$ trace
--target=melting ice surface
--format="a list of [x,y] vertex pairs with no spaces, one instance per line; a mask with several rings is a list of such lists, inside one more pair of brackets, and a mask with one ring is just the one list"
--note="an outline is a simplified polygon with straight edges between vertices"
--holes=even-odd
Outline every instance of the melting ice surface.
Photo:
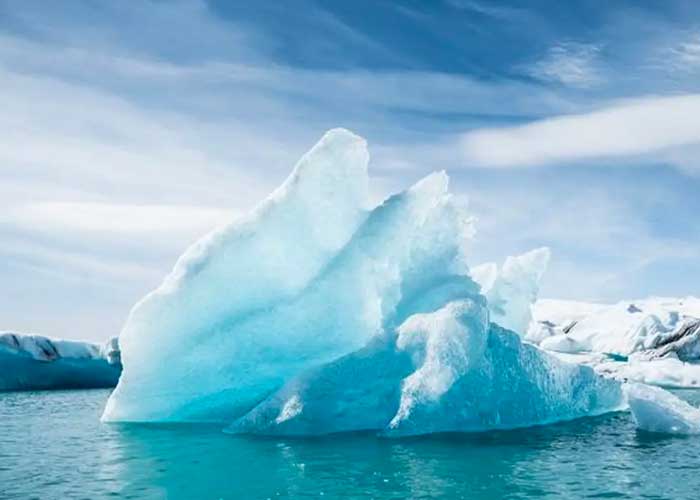
[[700,434],[700,409],[696,408],[669,392],[660,388],[637,383],[626,383],[623,387],[631,411],[639,429],[651,432],[671,434]]
[[346,130],[331,130],[299,162],[286,182],[248,216],[210,234],[185,252],[163,284],[134,307],[120,336],[124,372],[104,411],[107,421],[214,421],[231,423],[228,431],[277,434],[312,434],[369,429],[389,436],[518,427],[576,418],[617,409],[623,400],[619,383],[598,377],[590,367],[568,364],[520,340],[525,331],[548,252],[542,249],[508,261],[483,290],[470,276],[465,250],[473,231],[468,212],[449,195],[447,175],[436,172],[372,209],[367,202],[367,165],[369,157],[364,140]]

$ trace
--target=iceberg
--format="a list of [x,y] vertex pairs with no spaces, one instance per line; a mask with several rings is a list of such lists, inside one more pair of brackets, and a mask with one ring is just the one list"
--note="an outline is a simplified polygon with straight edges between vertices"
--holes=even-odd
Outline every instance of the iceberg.
[[46,390],[51,389],[105,388],[116,386],[121,370],[117,338],[108,340],[103,346],[90,343],[64,340],[56,340],[36,335],[26,335],[4,331],[0,336],[0,391]]
[[622,386],[634,419],[639,429],[649,432],[671,434],[700,434],[700,409],[696,408],[669,392],[660,388],[637,383],[629,383]]
[[462,252],[471,232],[471,221],[448,195],[446,174],[433,174],[369,212],[366,207],[368,154],[365,141],[345,130],[331,130],[300,160],[289,179],[248,217],[207,236],[187,251],[161,286],[134,307],[120,336],[124,373],[105,410],[104,420],[153,421],[226,421],[243,414],[294,375],[307,368],[327,362],[358,349],[388,325],[400,323],[412,312],[433,308],[451,298],[478,294],[476,283],[456,278],[467,273]]
[[368,430],[389,436],[520,427],[592,415],[619,408],[623,397],[618,382],[600,377],[589,367],[566,363],[522,341],[549,253],[545,248],[506,261],[487,289],[472,278],[466,261],[474,224],[464,205],[450,195],[446,173],[434,173],[372,208],[367,201],[367,149],[365,141],[345,129],[330,130],[297,164],[287,181],[246,217],[234,221],[200,240],[185,252],[161,286],[134,305],[120,336],[123,373],[104,410],[103,421],[201,421],[229,423],[228,431],[299,435]]

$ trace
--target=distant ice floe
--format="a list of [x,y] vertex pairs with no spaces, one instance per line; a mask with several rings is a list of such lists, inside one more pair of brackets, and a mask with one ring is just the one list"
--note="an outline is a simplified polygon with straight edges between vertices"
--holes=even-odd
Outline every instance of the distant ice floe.
[[118,342],[116,338],[111,339],[102,346],[90,343],[64,340],[56,340],[36,335],[26,335],[4,331],[0,336],[0,391],[92,388],[116,386],[121,370]]
[[665,387],[687,388],[700,386],[700,299],[692,297],[678,298],[655,298],[621,302],[609,305],[553,300],[539,300],[533,308],[535,321],[530,324],[526,338],[530,341],[568,361],[579,362],[592,366],[601,374],[621,380],[629,380]]

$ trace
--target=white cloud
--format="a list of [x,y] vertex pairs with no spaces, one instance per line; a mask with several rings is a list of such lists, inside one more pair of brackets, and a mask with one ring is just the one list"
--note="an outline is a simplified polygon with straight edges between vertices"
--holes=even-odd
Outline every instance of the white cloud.
[[575,87],[587,88],[601,83],[603,79],[599,67],[599,56],[601,49],[600,45],[569,42],[564,42],[550,48],[545,56],[525,71],[535,78],[545,81],[555,82]]
[[624,102],[590,113],[549,118],[521,126],[475,130],[464,135],[462,142],[467,163],[483,166],[505,167],[556,163],[588,159],[616,157],[626,157],[650,153],[670,151],[674,148],[700,143],[700,94],[663,97],[651,97]]
[[671,65],[674,70],[689,71],[696,70],[700,64],[700,29],[687,33],[684,39],[675,46],[670,49]]
[[0,221],[33,231],[63,232],[68,231],[103,233],[113,233],[115,238],[141,234],[174,235],[185,234],[191,237],[208,231],[233,219],[235,215],[232,211],[206,207],[166,205],[133,205],[87,202],[39,202],[18,205],[10,208],[4,216],[0,217]]

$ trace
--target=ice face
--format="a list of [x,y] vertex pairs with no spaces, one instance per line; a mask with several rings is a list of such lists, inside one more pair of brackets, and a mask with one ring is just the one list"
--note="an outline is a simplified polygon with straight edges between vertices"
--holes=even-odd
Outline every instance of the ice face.
[[539,290],[539,285],[551,255],[548,248],[539,248],[518,256],[507,258],[500,270],[494,263],[490,263],[475,267],[471,272],[472,276],[482,288],[482,293],[487,297],[491,314],[491,320],[500,326],[524,336],[527,332],[532,319],[532,306],[536,301]]
[[449,196],[445,173],[432,174],[408,190],[390,198],[370,212],[365,209],[367,152],[364,141],[344,130],[331,131],[300,161],[289,180],[248,217],[207,237],[186,252],[162,286],[135,306],[120,337],[124,373],[103,414],[106,420],[149,421],[229,420],[241,415],[300,371],[332,360],[362,347],[369,339],[415,312],[432,311],[453,298],[477,295],[477,286],[470,280],[457,280],[467,272],[463,257],[464,247],[471,233],[471,220]]
[[535,347],[522,343],[518,335],[488,322],[488,310],[482,298],[453,301],[435,312],[412,315],[393,333],[374,340],[365,348],[300,376],[285,386],[231,426],[229,432],[283,435],[301,435],[363,430],[372,430],[387,436],[401,436],[440,432],[458,432],[521,427],[597,414],[621,408],[623,402],[619,383],[596,376],[591,368],[561,362]]
[[639,429],[651,432],[671,434],[700,434],[700,410],[692,406],[664,389],[636,383],[624,384],[624,391],[631,411]]

